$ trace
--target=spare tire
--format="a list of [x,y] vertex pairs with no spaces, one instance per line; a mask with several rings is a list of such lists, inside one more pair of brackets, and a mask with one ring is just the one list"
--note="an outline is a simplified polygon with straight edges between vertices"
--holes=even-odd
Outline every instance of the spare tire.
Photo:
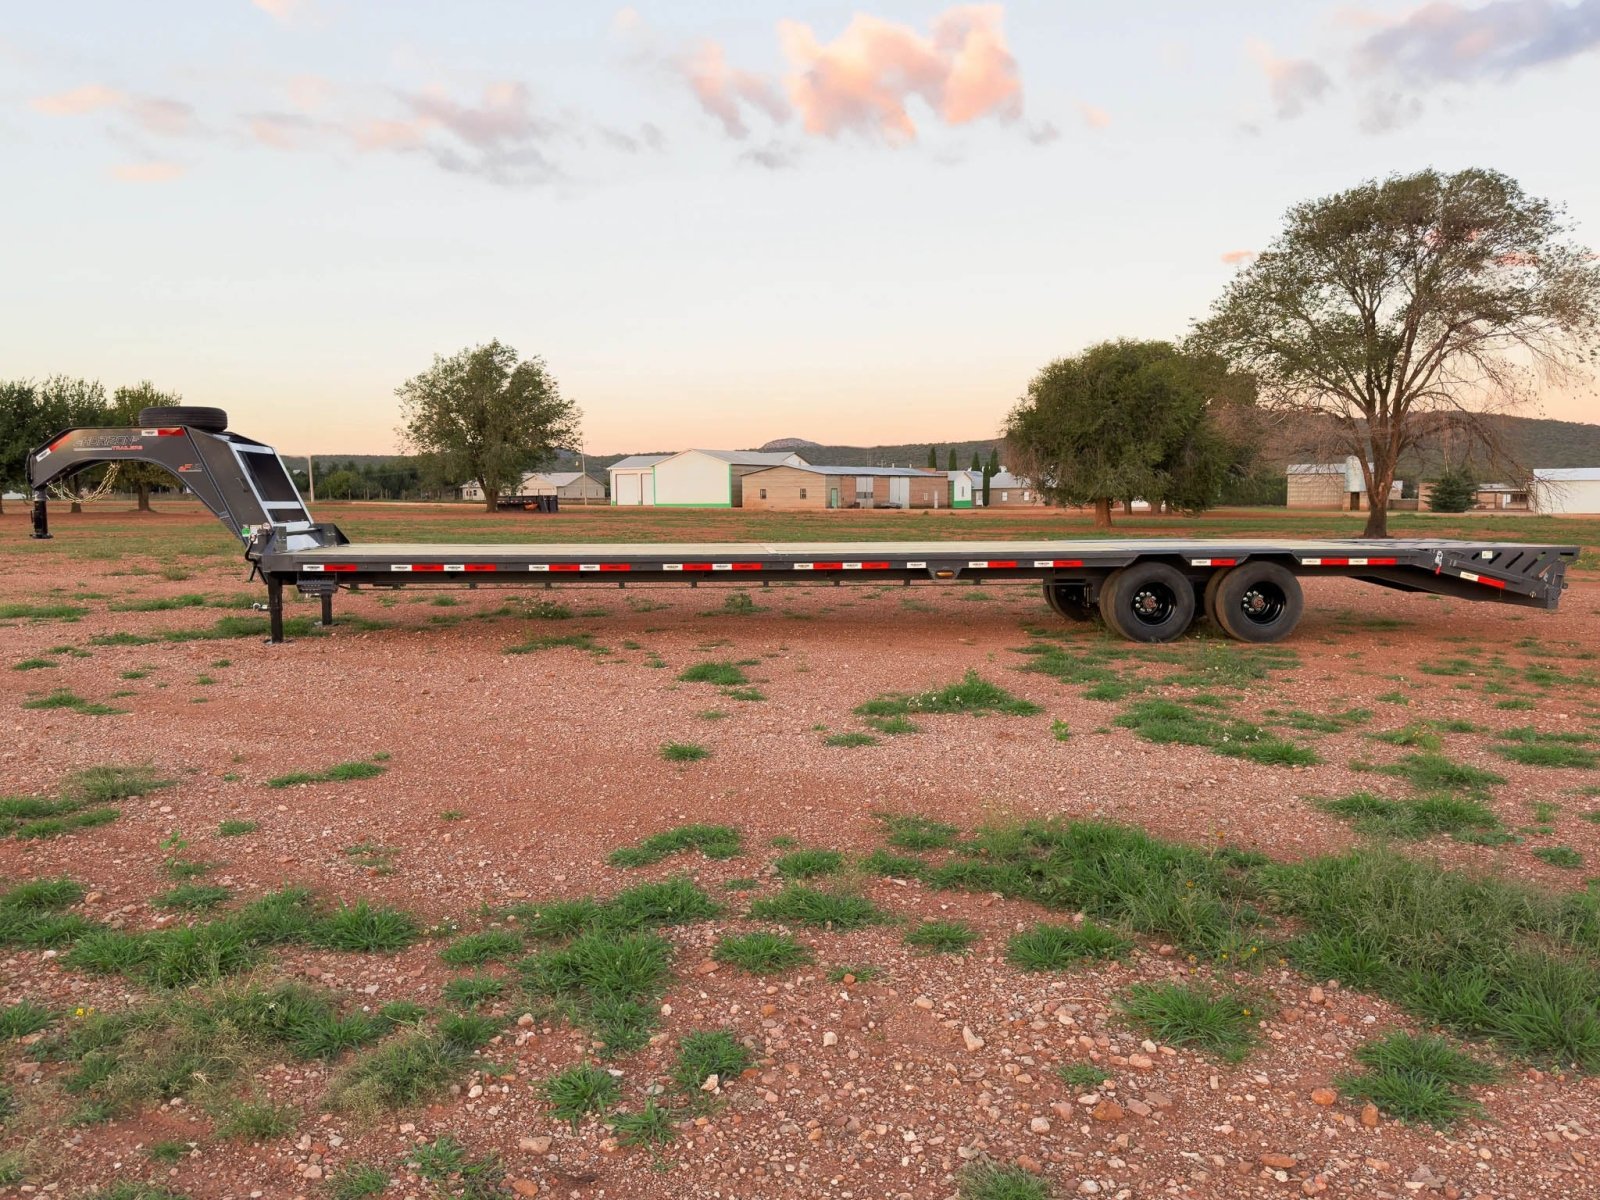
[[199,406],[154,406],[140,409],[139,422],[142,427],[185,426],[207,432],[218,433],[224,432],[228,425],[228,414],[219,408]]

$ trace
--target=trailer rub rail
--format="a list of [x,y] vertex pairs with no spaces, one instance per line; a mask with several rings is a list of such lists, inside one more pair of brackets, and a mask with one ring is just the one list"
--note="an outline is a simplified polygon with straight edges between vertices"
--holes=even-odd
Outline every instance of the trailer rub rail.
[[1304,610],[1300,578],[1350,577],[1393,589],[1556,609],[1578,546],[1424,539],[1145,539],[1005,542],[585,544],[354,544],[333,524],[313,521],[275,449],[226,430],[226,415],[212,408],[145,409],[139,429],[66,429],[29,457],[35,538],[49,538],[47,488],[96,465],[133,461],[164,467],[241,539],[245,558],[266,584],[271,641],[283,641],[283,590],[290,586],[321,598],[323,623],[332,623],[332,597],[341,587],[542,586],[607,583],[796,582],[841,584],[866,578],[916,583],[1037,580],[1051,609],[1071,620],[1100,619],[1131,641],[1158,642],[1178,637],[1198,618],[1208,618],[1231,637],[1248,642],[1273,642],[1291,634]]

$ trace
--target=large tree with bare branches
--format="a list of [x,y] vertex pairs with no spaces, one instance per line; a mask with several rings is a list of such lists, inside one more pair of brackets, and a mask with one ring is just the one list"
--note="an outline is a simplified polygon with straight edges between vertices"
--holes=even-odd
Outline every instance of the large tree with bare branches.
[[1411,447],[1449,436],[1457,447],[1476,441],[1492,449],[1497,443],[1494,415],[1525,404],[1543,379],[1567,375],[1593,362],[1600,342],[1600,266],[1591,252],[1570,240],[1561,208],[1525,193],[1516,181],[1493,171],[1474,169],[1447,175],[1430,170],[1373,182],[1292,208],[1276,241],[1236,277],[1195,332],[1197,345],[1220,353],[1259,381],[1261,405],[1331,432],[1335,448],[1360,460],[1371,505],[1364,536],[1387,537],[1388,499],[1400,456]]

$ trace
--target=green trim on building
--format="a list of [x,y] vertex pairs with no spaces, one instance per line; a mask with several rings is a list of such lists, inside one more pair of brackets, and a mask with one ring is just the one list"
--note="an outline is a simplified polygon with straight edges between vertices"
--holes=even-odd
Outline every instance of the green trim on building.
[[709,502],[682,502],[658,503],[653,507],[705,508],[730,508],[734,506],[729,501]]

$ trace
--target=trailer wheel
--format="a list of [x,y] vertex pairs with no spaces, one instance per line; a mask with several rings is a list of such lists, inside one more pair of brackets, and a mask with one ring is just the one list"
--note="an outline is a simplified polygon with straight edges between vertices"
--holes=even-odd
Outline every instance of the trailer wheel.
[[1158,562],[1135,563],[1111,573],[1100,592],[1100,608],[1107,625],[1128,639],[1143,642],[1165,642],[1181,636],[1193,621],[1196,606],[1193,587],[1187,578],[1174,567]]
[[1239,641],[1262,643],[1276,642],[1289,635],[1296,627],[1303,613],[1303,593],[1299,580],[1283,566],[1268,562],[1250,562],[1221,572],[1214,595],[1213,606],[1217,622],[1228,635]]
[[219,433],[226,431],[228,424],[228,414],[220,408],[199,406],[153,406],[140,409],[139,420],[141,427],[185,426],[206,432]]
[[1081,584],[1058,584],[1047,581],[1043,586],[1045,600],[1051,609],[1058,615],[1075,622],[1086,622],[1093,619],[1096,610],[1086,601],[1086,587]]
[[1223,580],[1228,573],[1227,569],[1218,569],[1213,571],[1205,583],[1201,597],[1202,612],[1214,624],[1221,628],[1221,623],[1217,615],[1216,600],[1217,593]]

